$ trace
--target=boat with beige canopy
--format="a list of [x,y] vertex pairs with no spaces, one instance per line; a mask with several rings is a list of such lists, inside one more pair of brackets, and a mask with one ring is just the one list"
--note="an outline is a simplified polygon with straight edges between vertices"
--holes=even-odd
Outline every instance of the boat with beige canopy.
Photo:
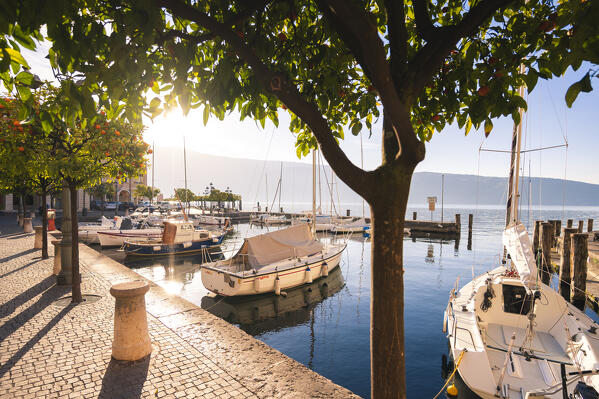
[[324,244],[316,239],[308,224],[301,224],[245,239],[240,249],[232,258],[203,265],[201,270],[202,282],[207,289],[217,294],[225,296],[250,295],[272,292],[280,294],[282,290],[310,283],[318,278],[327,276],[330,271],[339,265],[341,255],[346,246],[345,243]]

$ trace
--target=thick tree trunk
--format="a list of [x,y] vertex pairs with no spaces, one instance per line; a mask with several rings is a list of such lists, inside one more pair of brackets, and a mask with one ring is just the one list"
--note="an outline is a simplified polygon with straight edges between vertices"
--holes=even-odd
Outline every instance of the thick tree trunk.
[[80,283],[81,283],[79,263],[78,233],[77,197],[77,188],[73,183],[69,183],[69,187],[71,198],[70,204],[71,208],[71,222],[72,226],[71,231],[72,250],[71,254],[72,266],[72,303],[78,303],[82,302],[81,288]]
[[371,287],[371,396],[376,399],[385,398],[406,398],[404,331],[403,235],[405,215],[413,167],[396,165],[393,169],[383,173],[380,187],[371,204],[371,212],[373,227]]
[[43,189],[41,194],[42,196],[42,253],[42,259],[49,259],[48,252],[47,228],[47,204],[46,202],[47,190]]

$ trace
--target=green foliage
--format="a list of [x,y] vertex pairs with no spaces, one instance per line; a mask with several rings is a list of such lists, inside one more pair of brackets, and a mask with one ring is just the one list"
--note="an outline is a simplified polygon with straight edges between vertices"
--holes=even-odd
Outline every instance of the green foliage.
[[146,198],[149,200],[152,198],[156,198],[156,196],[160,193],[160,189],[156,188],[155,187],[152,193],[152,187],[141,184],[138,184],[135,189],[134,192],[134,196],[138,198]]
[[194,193],[191,190],[183,188],[178,188],[176,189],[175,190],[175,198],[176,198],[183,203],[187,202],[194,201],[196,197]]
[[69,104],[61,94],[69,83],[65,82],[59,89],[47,84],[35,91],[34,95],[23,98],[20,90],[15,90],[15,97],[0,99],[2,118],[0,122],[0,140],[3,144],[0,154],[0,170],[5,171],[8,176],[12,170],[27,174],[32,184],[46,185],[50,182],[58,182],[64,179],[77,188],[87,188],[98,184],[102,179],[111,178],[119,179],[136,176],[145,171],[146,167],[145,154],[149,146],[141,140],[140,131],[127,122],[116,120],[108,120],[104,112],[97,112],[93,118],[85,119],[76,118],[71,123],[63,118],[70,117]]
[[[297,154],[305,155],[316,145],[306,121],[287,109],[271,91],[265,89],[252,70],[227,41],[184,17],[175,18],[161,8],[134,1],[116,3],[75,1],[61,4],[62,8],[45,7],[38,14],[30,11],[39,7],[37,1],[27,0],[6,15],[0,29],[3,38],[0,42],[0,72],[7,87],[12,88],[16,81],[27,82],[30,76],[16,74],[26,63],[18,51],[19,45],[31,49],[42,25],[48,25],[47,34],[53,45],[49,58],[54,67],[68,77],[82,72],[86,78],[77,84],[65,85],[61,93],[68,104],[65,121],[72,123],[76,117],[94,115],[92,96],[97,95],[109,118],[123,116],[138,122],[143,112],[152,117],[169,108],[180,106],[185,112],[203,106],[205,124],[211,114],[222,120],[226,113],[237,110],[242,118],[251,117],[264,126],[266,118],[278,125],[280,109],[291,112],[290,130],[297,134]],[[599,17],[598,2],[581,0],[556,3],[540,0],[510,3],[474,29],[467,39],[460,40],[422,90],[402,93],[410,109],[413,128],[420,140],[427,141],[449,123],[456,123],[461,127],[478,126],[490,119],[507,115],[517,118],[517,108],[525,103],[516,91],[525,84],[531,92],[538,79],[562,75],[568,67],[579,68],[584,61],[599,63],[596,21]],[[245,2],[212,0],[197,2],[197,7],[218,21],[226,23],[267,65],[290,81],[323,115],[336,139],[342,139],[346,128],[356,135],[364,128],[370,129],[383,108],[376,88],[368,79],[362,64],[315,4],[309,1],[275,2],[262,9],[251,10]],[[451,1],[437,1],[428,6],[432,23],[439,27],[459,24],[470,7],[467,3]],[[406,50],[409,64],[417,62],[426,42],[418,32],[412,3],[405,2]],[[390,24],[385,10],[378,2],[361,1],[387,44],[390,40]],[[405,65],[393,65],[393,75],[404,80],[412,79]],[[582,89],[577,82],[566,97],[569,105]],[[26,101],[27,89],[22,87],[22,96]]]
[[115,187],[113,183],[104,182],[95,185],[85,190],[95,198],[103,200],[107,197],[111,197],[115,195]]

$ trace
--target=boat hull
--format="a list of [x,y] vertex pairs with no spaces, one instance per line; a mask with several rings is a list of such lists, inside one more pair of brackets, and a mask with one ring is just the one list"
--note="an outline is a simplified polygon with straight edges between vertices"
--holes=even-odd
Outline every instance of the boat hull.
[[124,250],[127,256],[151,257],[177,255],[187,255],[200,252],[212,247],[215,247],[221,244],[224,236],[224,234],[217,237],[213,237],[202,240],[193,241],[173,244],[169,244],[145,242],[124,242]]
[[133,230],[107,231],[100,231],[97,233],[99,242],[102,248],[121,246],[127,241],[147,241],[160,239],[162,233],[161,229],[137,229]]
[[210,291],[223,296],[232,296],[255,295],[271,292],[275,292],[275,282],[278,275],[279,281],[279,287],[281,290],[288,289],[309,283],[327,274],[323,269],[323,265],[326,261],[328,271],[332,270],[339,265],[342,253],[345,248],[344,246],[340,251],[330,256],[312,261],[307,264],[300,264],[296,267],[286,269],[262,274],[250,275],[241,277],[236,274],[231,273],[208,266],[202,266],[201,273],[203,285]]

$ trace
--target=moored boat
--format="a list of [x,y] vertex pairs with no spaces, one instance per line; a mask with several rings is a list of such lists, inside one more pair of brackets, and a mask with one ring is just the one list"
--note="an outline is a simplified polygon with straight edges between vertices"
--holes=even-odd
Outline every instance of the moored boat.
[[204,286],[210,291],[224,296],[251,295],[272,292],[279,294],[281,290],[290,288],[310,283],[320,277],[328,275],[329,271],[337,267],[346,244],[332,244],[324,245],[314,238],[313,234],[308,224],[301,224],[245,239],[239,251],[230,259],[202,265],[201,273]]
[[176,220],[178,221],[165,221],[161,239],[147,240],[139,240],[125,241],[123,247],[127,256],[151,256],[178,255],[189,254],[203,251],[221,244],[225,233],[218,231],[200,230],[196,230],[191,221]]
[[335,234],[342,233],[358,233],[358,232],[362,233],[370,229],[370,224],[366,222],[364,218],[361,218],[351,222],[341,223],[335,223],[330,229],[331,232]]
[[149,228],[145,229],[137,229],[115,230],[98,231],[97,234],[99,243],[102,248],[122,246],[127,241],[148,241],[160,239],[162,234],[162,229],[158,228]]

